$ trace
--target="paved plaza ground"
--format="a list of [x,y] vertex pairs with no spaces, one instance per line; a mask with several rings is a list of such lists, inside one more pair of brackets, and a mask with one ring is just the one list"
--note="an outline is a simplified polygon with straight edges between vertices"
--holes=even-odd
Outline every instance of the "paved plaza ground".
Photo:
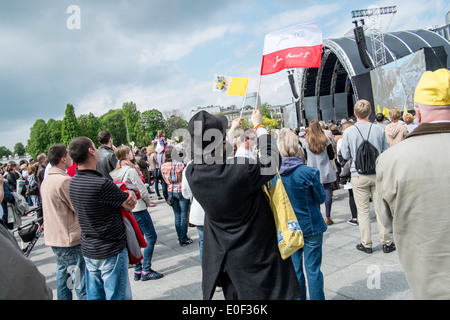
[[[359,227],[350,225],[346,222],[350,215],[347,190],[342,189],[334,192],[338,199],[333,202],[331,216],[335,223],[328,228],[324,235],[322,271],[324,275],[325,296],[327,300],[411,300],[412,296],[400,265],[396,251],[388,254],[383,253],[377,230],[375,217],[372,209],[373,254],[368,254],[358,251],[355,247],[360,241]],[[191,245],[181,247],[178,243],[174,226],[174,216],[171,208],[162,200],[157,201],[154,192],[151,199],[159,205],[149,209],[158,237],[151,268],[166,275],[162,279],[147,281],[133,281],[133,268],[129,269],[130,280],[134,300],[202,300],[201,281],[201,272],[198,245],[198,236],[196,228],[189,228],[189,235],[194,241]],[[56,292],[55,279],[56,273],[55,258],[50,247],[44,245],[44,237],[41,237],[31,253],[30,258],[45,276],[48,284],[52,289],[56,300]],[[213,300],[223,300],[223,292],[218,292],[214,295]]]

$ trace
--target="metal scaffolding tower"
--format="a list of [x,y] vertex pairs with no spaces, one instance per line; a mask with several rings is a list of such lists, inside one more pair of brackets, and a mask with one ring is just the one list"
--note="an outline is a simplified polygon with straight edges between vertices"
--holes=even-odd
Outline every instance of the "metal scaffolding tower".
[[381,18],[380,16],[386,14],[395,14],[397,11],[396,6],[386,7],[380,7],[372,6],[367,9],[360,10],[356,10],[352,11],[352,18],[355,19],[355,18],[368,17],[368,29],[366,30],[370,32],[373,58],[375,68],[386,64],[386,54],[384,42],[384,35],[385,33],[382,27]]

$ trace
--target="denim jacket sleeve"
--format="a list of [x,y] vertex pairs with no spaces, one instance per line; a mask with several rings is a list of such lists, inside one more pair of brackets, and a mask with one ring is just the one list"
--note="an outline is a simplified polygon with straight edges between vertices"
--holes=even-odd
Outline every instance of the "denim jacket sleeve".
[[13,195],[11,194],[11,190],[7,183],[4,183],[3,187],[4,193],[4,199],[3,201],[6,205],[6,202],[13,203],[15,203],[15,199]]

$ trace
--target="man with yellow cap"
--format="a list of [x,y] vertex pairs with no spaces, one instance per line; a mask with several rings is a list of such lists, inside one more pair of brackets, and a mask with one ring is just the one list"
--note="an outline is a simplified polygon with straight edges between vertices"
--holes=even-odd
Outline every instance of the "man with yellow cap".
[[434,72],[428,71],[423,74],[416,88],[414,97],[415,111],[419,121],[419,126],[401,142],[381,154],[377,159],[376,176],[377,203],[382,223],[388,225],[392,222],[395,241],[400,262],[404,271],[414,299],[450,299],[450,198],[449,194],[450,186],[450,70],[440,69]]

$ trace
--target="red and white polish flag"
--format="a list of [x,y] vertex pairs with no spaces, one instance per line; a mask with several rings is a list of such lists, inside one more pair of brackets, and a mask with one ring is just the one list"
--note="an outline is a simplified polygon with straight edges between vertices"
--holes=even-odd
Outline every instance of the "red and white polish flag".
[[287,68],[319,68],[321,64],[322,48],[322,34],[321,30],[315,22],[297,25],[270,33],[265,36],[263,55],[261,70],[261,75],[266,75],[275,73]]

